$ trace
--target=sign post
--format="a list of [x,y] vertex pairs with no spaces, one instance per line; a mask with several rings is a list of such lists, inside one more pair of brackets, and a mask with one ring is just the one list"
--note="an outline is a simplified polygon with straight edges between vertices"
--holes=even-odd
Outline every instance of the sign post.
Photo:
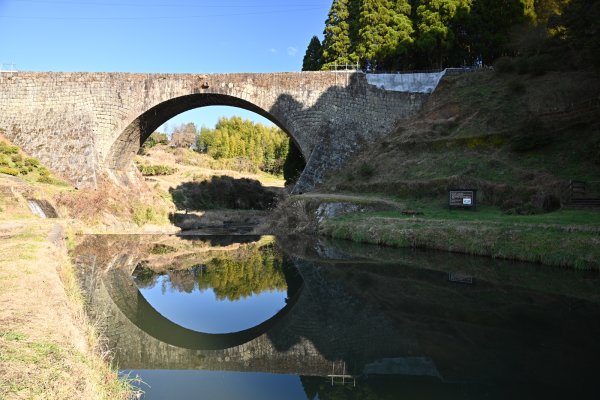
[[449,209],[457,208],[466,209],[476,209],[476,197],[477,189],[448,189],[448,205]]

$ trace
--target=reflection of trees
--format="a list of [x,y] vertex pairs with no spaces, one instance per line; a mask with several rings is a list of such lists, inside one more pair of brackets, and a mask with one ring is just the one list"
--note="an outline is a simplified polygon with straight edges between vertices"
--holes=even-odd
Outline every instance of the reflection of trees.
[[194,268],[190,270],[185,270],[169,271],[168,275],[171,286],[171,290],[181,292],[192,293],[195,288],[195,278],[194,280],[195,272]]
[[149,289],[153,288],[156,284],[159,275],[157,275],[154,271],[149,268],[143,263],[139,263],[135,268],[133,274],[134,280],[139,288],[145,288]]
[[[155,286],[160,276],[167,275],[171,290],[190,293],[197,287],[201,290],[212,288],[219,300],[236,300],[266,291],[279,290],[287,290],[287,284],[283,270],[284,266],[283,256],[271,246],[251,246],[234,253],[228,253],[214,258],[203,265],[197,265],[191,268],[184,270],[169,271],[164,274],[157,274],[143,264],[139,264],[134,271],[134,278],[139,288],[151,288]],[[167,283],[163,279],[163,284]]]
[[206,265],[206,271],[197,277],[200,289],[213,288],[218,300],[236,300],[266,291],[288,289],[283,271],[283,257],[275,251],[272,246],[266,246],[262,248],[251,247],[246,250],[243,258],[227,256],[212,259]]

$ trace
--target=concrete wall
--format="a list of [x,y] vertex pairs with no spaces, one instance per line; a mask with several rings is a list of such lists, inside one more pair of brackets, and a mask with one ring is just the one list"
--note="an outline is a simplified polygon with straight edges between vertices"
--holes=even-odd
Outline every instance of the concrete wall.
[[213,105],[229,105],[254,111],[274,121],[295,140],[307,161],[307,166],[297,186],[297,191],[308,191],[323,179],[325,173],[340,167],[360,143],[372,143],[388,133],[400,122],[418,111],[427,97],[426,93],[407,92],[393,83],[391,91],[389,82],[396,82],[396,76],[377,75],[385,84],[370,84],[372,78],[360,73],[320,72],[254,74],[139,74],[117,73],[45,73],[20,72],[0,74],[0,126],[7,138],[78,186],[95,186],[100,178],[107,175],[123,183],[136,179],[132,159],[142,143],[160,125],[177,114],[198,107]]
[[446,74],[446,70],[438,72],[426,73],[410,73],[388,74],[372,74],[366,75],[368,83],[384,90],[415,93],[430,93],[434,91],[442,77]]

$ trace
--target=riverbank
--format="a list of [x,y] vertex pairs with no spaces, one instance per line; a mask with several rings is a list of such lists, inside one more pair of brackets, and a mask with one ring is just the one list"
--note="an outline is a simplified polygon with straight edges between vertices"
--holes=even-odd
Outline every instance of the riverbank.
[[591,211],[563,210],[552,213],[532,216],[507,216],[490,207],[480,212],[469,212],[438,210],[429,210],[420,215],[406,215],[399,212],[358,213],[336,217],[325,221],[319,227],[319,233],[330,237],[350,240],[356,242],[398,247],[424,248],[513,260],[534,262],[552,266],[600,270],[600,213]]
[[0,221],[0,284],[3,288],[0,294],[0,399],[40,398],[67,399],[125,399],[132,396],[127,382],[118,379],[117,372],[109,366],[109,353],[104,349],[100,334],[86,316],[83,302],[67,252],[64,230],[56,221],[32,218]]

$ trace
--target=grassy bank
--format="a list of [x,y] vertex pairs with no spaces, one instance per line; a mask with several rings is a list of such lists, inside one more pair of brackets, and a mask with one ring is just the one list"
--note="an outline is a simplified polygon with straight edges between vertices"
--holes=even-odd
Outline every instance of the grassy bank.
[[0,294],[0,399],[46,399],[123,399],[131,397],[128,383],[118,379],[116,372],[108,364],[100,336],[84,312],[83,301],[73,270],[63,245],[61,232],[55,225],[37,219],[5,221],[0,224],[0,284],[3,289]]
[[585,269],[600,269],[600,214],[592,211],[563,210],[548,214],[527,216],[509,216],[492,207],[486,208],[478,212],[462,212],[445,210],[440,207],[428,209],[422,217],[408,217],[398,212],[388,212],[353,214],[339,217],[324,221],[320,228],[320,233],[331,237],[387,246],[425,248],[508,259],[542,263],[547,265]]
[[[391,198],[404,209],[421,212],[413,218],[397,212],[369,213],[335,218],[322,223],[319,232],[334,237],[401,247],[421,247],[578,268],[600,269],[600,212],[564,209],[574,197],[600,198],[600,152],[600,108],[596,99],[600,83],[597,73],[581,71],[551,72],[539,77],[483,71],[475,73],[444,77],[418,114],[401,122],[396,130],[355,153],[344,167],[327,178],[318,189],[324,192],[340,192],[368,196],[375,192]],[[448,188],[477,188],[478,211],[474,212],[450,211],[444,207]],[[569,183],[572,179],[586,182],[584,194],[569,193]]]

